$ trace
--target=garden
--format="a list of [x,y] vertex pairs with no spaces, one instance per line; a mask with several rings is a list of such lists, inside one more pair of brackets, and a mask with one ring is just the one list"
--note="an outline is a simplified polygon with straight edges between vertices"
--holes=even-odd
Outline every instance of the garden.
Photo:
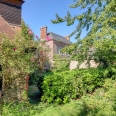
[[[20,34],[16,34],[15,39],[12,39],[3,34],[0,35],[0,87],[1,91],[0,102],[0,115],[3,116],[68,116],[116,116],[116,54],[116,25],[115,10],[116,4],[115,0],[104,0],[97,2],[93,0],[86,2],[84,0],[80,0],[80,2],[76,1],[77,2],[73,5],[69,7],[74,8],[80,7],[84,9],[89,5],[89,6],[85,13],[78,16],[72,17],[68,11],[67,16],[62,18],[56,14],[56,20],[52,20],[52,23],[58,24],[56,23],[67,22],[68,26],[72,25],[77,19],[79,23],[76,28],[76,30],[72,34],[76,34],[77,42],[73,44],[62,49],[61,52],[69,54],[71,57],[67,59],[62,58],[57,56],[56,58],[54,67],[50,68],[45,68],[51,65],[49,59],[49,54],[50,50],[46,44],[47,41],[40,41],[37,35],[34,35],[31,29],[22,21],[22,30]],[[71,60],[76,60],[80,62],[76,69],[69,70],[69,65]],[[87,30],[90,30],[85,38],[81,39],[79,38],[83,28],[87,28]],[[79,66],[84,60],[88,60],[87,61],[88,68],[80,69]],[[100,65],[96,68],[91,68],[90,63],[91,59]],[[94,6],[96,8],[94,12],[89,8]]]

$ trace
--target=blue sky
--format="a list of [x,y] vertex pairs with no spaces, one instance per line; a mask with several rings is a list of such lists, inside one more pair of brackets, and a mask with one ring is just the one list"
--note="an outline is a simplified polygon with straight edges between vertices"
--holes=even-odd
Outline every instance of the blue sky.
[[[72,9],[68,7],[70,6],[68,5],[73,4],[73,0],[32,0],[34,1],[30,0],[25,0],[25,3],[23,4],[22,11],[22,17],[28,26],[32,29],[35,34],[36,35],[40,36],[40,28],[44,26],[47,26],[48,28],[48,32],[53,32],[60,35],[65,36],[69,35],[75,28],[76,24],[76,22],[74,25],[70,26],[66,26],[66,23],[56,24],[51,24],[53,23],[49,20],[51,20],[55,19],[55,13],[58,13],[59,15],[59,16],[63,17],[65,16],[67,11],[70,11],[73,17],[76,14],[80,14],[83,12],[79,9]],[[84,29],[82,36],[80,37],[84,37],[86,35],[86,31]],[[74,42],[76,41],[74,35],[72,38],[71,36],[71,41]]]

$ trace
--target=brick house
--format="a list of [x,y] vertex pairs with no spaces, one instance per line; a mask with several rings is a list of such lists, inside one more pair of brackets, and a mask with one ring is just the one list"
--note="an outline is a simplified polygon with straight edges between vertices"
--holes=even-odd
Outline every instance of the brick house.
[[45,26],[41,28],[40,31],[40,40],[43,41],[41,40],[46,40],[48,38],[49,39],[46,43],[49,47],[50,48],[50,52],[49,57],[50,55],[50,60],[53,61],[53,56],[56,54],[60,54],[60,50],[66,46],[70,45],[71,44],[70,37],[68,36],[64,37],[60,35],[56,34],[52,32],[47,32],[47,27]]
[[[50,54],[50,60],[52,64],[54,61],[53,56],[56,54],[60,54],[60,50],[66,46],[71,45],[69,44],[73,44],[70,42],[70,37],[68,36],[64,37],[60,35],[56,34],[52,32],[47,32],[47,27],[45,26],[41,28],[40,31],[40,39],[41,41],[47,39],[47,38],[50,40],[45,43],[50,47],[50,51],[51,49],[49,56]],[[71,60],[69,69],[71,70],[76,68],[79,63],[78,61],[72,61]],[[95,68],[98,66],[98,62],[97,64],[94,60],[91,60],[90,63],[90,67]],[[83,63],[82,61],[82,64],[78,67],[81,68],[88,68],[87,61],[86,59]],[[92,52],[90,51],[94,48],[91,48],[89,52]]]

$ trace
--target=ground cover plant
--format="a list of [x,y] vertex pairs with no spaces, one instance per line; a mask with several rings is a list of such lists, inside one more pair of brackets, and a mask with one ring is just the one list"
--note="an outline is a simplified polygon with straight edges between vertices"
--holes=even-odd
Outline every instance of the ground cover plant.
[[115,116],[116,114],[116,91],[115,93],[116,85],[116,81],[110,78],[104,80],[103,88],[99,88],[94,91],[94,92],[90,94],[86,94],[81,97],[80,98],[80,99],[73,100],[69,103],[63,104],[65,105],[51,104],[43,103],[35,104],[37,105],[22,102],[18,103],[17,102],[13,102],[9,104],[5,104],[3,105],[1,113],[2,113],[2,116],[8,116],[6,115],[13,116],[52,116],[50,115],[59,116],[95,116]]

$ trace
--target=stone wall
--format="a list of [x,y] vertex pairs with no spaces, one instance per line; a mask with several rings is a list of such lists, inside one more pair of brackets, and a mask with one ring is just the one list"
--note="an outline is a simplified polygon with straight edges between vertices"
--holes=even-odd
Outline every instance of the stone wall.
[[[77,68],[77,67],[79,63],[78,61],[71,61],[70,64],[70,70]],[[91,60],[90,63],[90,67],[92,68],[96,68],[98,66],[98,62],[97,64],[94,60]],[[86,60],[80,64],[79,68],[87,68],[88,67],[87,60]]]

